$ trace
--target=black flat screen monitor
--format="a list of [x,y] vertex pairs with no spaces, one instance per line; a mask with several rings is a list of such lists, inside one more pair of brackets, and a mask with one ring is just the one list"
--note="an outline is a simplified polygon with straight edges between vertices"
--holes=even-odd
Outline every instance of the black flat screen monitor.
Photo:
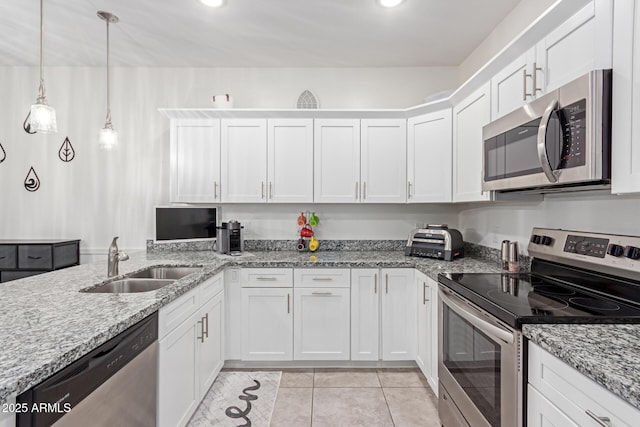
[[156,241],[167,240],[204,239],[216,237],[216,208],[187,207],[156,207]]

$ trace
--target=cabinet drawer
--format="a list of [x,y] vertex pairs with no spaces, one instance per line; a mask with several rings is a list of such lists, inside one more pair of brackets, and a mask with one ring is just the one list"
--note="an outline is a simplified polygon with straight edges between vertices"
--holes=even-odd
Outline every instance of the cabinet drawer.
[[0,282],[5,282],[35,275],[44,273],[44,271],[32,271],[24,270],[22,271],[4,271],[0,272]]
[[53,269],[52,254],[52,245],[18,245],[18,269]]
[[294,269],[294,287],[330,287],[335,288],[350,287],[350,269],[343,268],[341,269],[317,268],[308,268],[304,269]]
[[289,268],[247,268],[241,270],[241,287],[293,287],[293,269]]
[[74,242],[60,245],[54,247],[54,264],[53,268],[56,269],[70,266],[75,265],[79,263],[78,248],[78,242]]
[[0,245],[0,269],[13,269],[17,268],[17,247],[14,245]]
[[196,289],[200,294],[199,296],[201,305],[209,301],[213,297],[217,294],[224,290],[223,273],[218,273],[213,277],[209,279],[200,285]]
[[637,421],[640,416],[640,411],[619,397],[540,347],[530,341],[529,346],[529,364],[528,383],[532,386],[570,418],[576,425],[596,425],[592,418],[587,414],[588,410],[595,416],[611,418],[609,424],[613,427],[617,427],[637,425]]
[[160,309],[158,318],[159,324],[158,328],[159,330],[158,339],[160,340],[166,335],[178,327],[183,322],[195,313],[199,308],[199,293],[199,289],[195,288]]

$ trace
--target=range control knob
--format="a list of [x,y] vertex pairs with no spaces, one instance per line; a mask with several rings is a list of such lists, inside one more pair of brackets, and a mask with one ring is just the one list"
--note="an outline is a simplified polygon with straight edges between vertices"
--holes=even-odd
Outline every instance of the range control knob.
[[552,244],[554,239],[549,236],[541,236],[540,240],[540,244],[547,246]]
[[620,245],[614,244],[610,244],[607,249],[607,254],[611,255],[615,257],[619,257],[623,255],[624,251],[624,247]]
[[624,250],[624,256],[631,259],[635,260],[640,259],[640,248],[632,246],[626,246]]
[[540,244],[541,242],[542,237],[539,235],[534,235],[536,234],[532,235],[530,241],[535,244]]

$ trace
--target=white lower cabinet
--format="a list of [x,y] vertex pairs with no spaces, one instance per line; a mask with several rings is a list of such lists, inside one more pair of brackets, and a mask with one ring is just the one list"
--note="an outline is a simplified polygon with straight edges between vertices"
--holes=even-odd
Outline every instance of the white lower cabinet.
[[351,360],[377,361],[380,357],[379,352],[379,324],[380,314],[379,269],[351,269]]
[[532,342],[529,342],[528,367],[528,380],[527,419],[529,427],[550,426],[590,426],[605,425],[613,427],[629,427],[638,425],[640,414],[639,410],[594,381]]
[[349,344],[350,332],[349,304],[350,296],[348,287],[340,288],[294,288],[294,360],[350,360]]
[[293,288],[243,288],[241,292],[242,310],[241,330],[242,338],[242,360],[250,361],[254,360],[265,361],[285,361],[293,359]]
[[424,274],[420,272],[416,272],[415,277],[415,288],[417,292],[417,332],[418,336],[417,341],[416,362],[435,393],[438,394],[438,372],[437,361],[438,353],[437,304],[437,282],[429,278]]
[[159,310],[158,396],[157,415],[158,426],[182,426],[186,424],[218,374],[223,364],[224,344],[224,306],[223,275],[221,273]]
[[417,310],[415,302],[414,269],[393,268],[389,269],[381,269],[381,289],[382,295],[381,314],[382,336],[382,360],[415,360],[417,336]]

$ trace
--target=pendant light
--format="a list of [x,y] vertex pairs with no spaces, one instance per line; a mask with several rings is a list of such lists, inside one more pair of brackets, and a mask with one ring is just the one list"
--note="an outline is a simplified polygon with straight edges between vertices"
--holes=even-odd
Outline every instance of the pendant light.
[[108,12],[102,11],[97,12],[98,17],[106,22],[106,35],[107,57],[107,65],[106,72],[107,76],[106,80],[107,96],[107,108],[106,121],[103,129],[100,130],[99,144],[102,149],[109,150],[113,149],[118,143],[118,133],[113,128],[111,120],[110,101],[110,60],[109,27],[110,22],[116,24],[119,20],[118,17]]
[[31,106],[30,111],[30,122],[29,127],[30,133],[40,132],[43,133],[53,133],[57,132],[56,112],[52,107],[47,104],[46,97],[46,91],[44,81],[43,56],[43,34],[44,30],[43,21],[43,0],[40,0],[40,81],[38,95],[36,103]]

